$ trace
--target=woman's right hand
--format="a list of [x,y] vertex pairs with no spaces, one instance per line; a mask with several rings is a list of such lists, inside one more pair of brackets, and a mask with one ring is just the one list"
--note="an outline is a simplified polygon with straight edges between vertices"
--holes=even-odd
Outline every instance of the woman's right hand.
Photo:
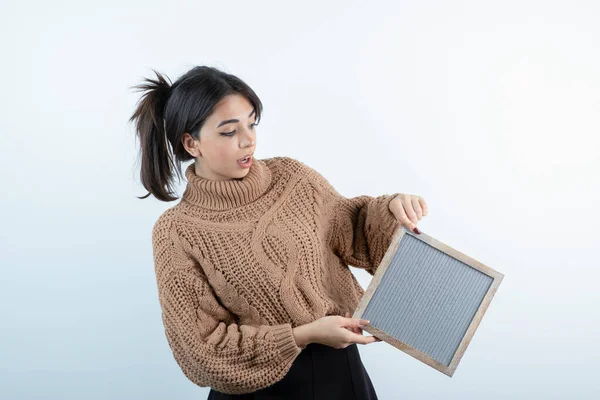
[[334,315],[330,315],[318,319],[308,324],[307,323],[308,333],[311,342],[323,344],[338,349],[344,348],[355,343],[364,345],[370,343],[382,341],[374,336],[365,336],[356,332],[362,332],[362,328],[368,325],[369,321],[362,319],[358,319]]

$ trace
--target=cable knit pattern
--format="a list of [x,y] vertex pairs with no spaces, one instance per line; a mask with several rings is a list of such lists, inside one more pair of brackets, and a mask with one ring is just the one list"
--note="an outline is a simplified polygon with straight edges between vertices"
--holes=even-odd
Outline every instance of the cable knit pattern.
[[222,181],[207,180],[196,175],[193,162],[184,170],[188,183],[179,203],[165,211],[157,220],[152,230],[152,244],[159,299],[166,337],[175,359],[185,376],[195,384],[229,394],[250,393],[274,384],[283,378],[302,349],[295,344],[292,329],[327,315],[342,315],[354,312],[364,292],[347,265],[362,268],[373,276],[385,253],[398,224],[388,204],[398,193],[373,197],[365,195],[349,198],[340,195],[323,176],[303,163],[290,157],[274,157],[262,160],[255,159],[245,178]]

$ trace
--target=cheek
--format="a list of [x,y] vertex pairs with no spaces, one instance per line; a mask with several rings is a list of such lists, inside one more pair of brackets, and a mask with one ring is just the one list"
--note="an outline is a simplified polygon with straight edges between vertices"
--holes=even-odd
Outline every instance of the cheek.
[[233,140],[229,140],[224,143],[220,143],[215,149],[215,156],[227,163],[229,161],[235,161],[240,152],[239,148],[236,145]]
[[225,160],[229,152],[230,144],[226,143],[226,141],[216,140],[212,138],[208,139],[208,138],[202,143],[201,150],[207,159],[210,159],[213,165],[217,165],[222,161],[220,160]]

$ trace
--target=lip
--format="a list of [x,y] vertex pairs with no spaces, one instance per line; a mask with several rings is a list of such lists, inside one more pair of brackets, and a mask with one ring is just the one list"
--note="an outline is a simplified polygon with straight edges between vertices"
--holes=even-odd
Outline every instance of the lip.
[[253,153],[249,153],[245,155],[237,160],[238,161],[240,161],[246,158],[246,157],[250,157],[254,154]]

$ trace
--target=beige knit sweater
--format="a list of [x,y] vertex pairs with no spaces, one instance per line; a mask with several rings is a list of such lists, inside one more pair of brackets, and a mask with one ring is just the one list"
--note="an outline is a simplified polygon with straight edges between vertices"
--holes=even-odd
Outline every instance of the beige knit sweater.
[[274,157],[267,159],[255,159],[245,178],[222,181],[207,180],[196,175],[193,162],[185,171],[187,185],[180,202],[163,213],[152,228],[152,244],[159,299],[166,338],[177,363],[187,378],[197,385],[232,394],[248,393],[272,385],[284,377],[302,348],[296,345],[291,329],[328,315],[341,315],[354,312],[364,292],[347,265],[362,268],[373,276],[388,247],[398,222],[388,206],[397,193],[375,197],[365,195],[349,198],[341,196],[324,177],[303,163],[290,157]]

